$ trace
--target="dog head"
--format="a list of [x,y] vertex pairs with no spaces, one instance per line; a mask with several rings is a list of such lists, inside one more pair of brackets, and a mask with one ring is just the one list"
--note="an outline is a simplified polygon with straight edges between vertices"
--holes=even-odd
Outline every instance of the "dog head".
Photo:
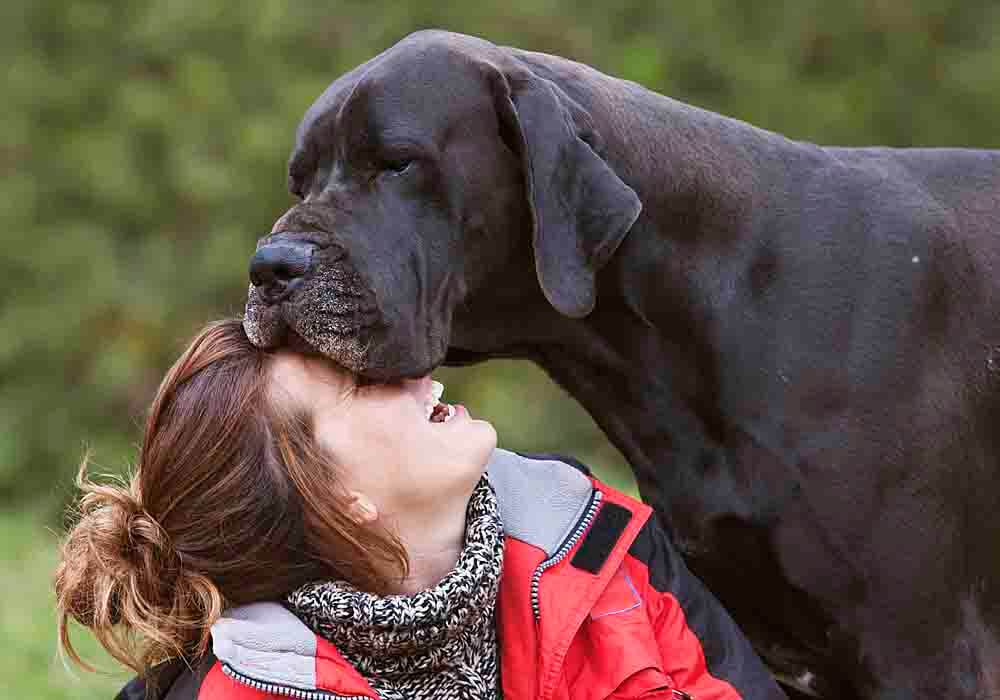
[[[472,37],[434,31],[412,35],[335,81],[311,106],[299,126],[289,166],[289,188],[301,201],[285,213],[259,242],[250,266],[251,283],[244,324],[251,341],[260,346],[299,345],[320,352],[372,381],[424,375],[443,362],[451,341],[455,309],[492,287],[507,295],[542,296],[561,315],[579,319],[591,312],[596,300],[595,275],[616,249],[642,209],[637,197],[602,159],[600,138],[587,112],[553,81],[538,75],[512,51]],[[533,266],[534,275],[510,274]]]

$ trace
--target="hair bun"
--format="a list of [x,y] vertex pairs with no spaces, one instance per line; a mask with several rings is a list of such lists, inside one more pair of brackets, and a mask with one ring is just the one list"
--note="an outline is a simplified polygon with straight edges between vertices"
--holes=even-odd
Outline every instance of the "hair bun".
[[[222,612],[222,599],[214,585],[203,576],[185,572],[180,555],[173,547],[166,531],[144,507],[134,484],[99,484],[87,479],[85,459],[76,482],[82,493],[75,511],[77,521],[65,540],[55,578],[57,602],[61,614],[60,636],[71,657],[86,667],[76,654],[68,638],[68,616],[91,629],[108,651],[119,660],[137,670],[154,662],[207,646],[210,624]],[[144,639],[142,654],[135,653],[135,635],[116,633],[119,625]]]
[[121,543],[121,557],[141,580],[157,583],[156,587],[172,598],[171,592],[176,579],[183,574],[182,563],[167,534],[156,520],[136,502],[138,508],[128,513],[122,530],[123,536]]
[[75,514],[78,520],[63,545],[63,556],[56,575],[56,586],[62,602],[63,595],[67,596],[64,609],[85,626],[118,624],[121,619],[121,608],[128,592],[143,590],[149,605],[159,607],[161,601],[148,598],[149,585],[142,585],[160,575],[161,564],[171,557],[165,551],[169,546],[161,529],[142,507],[137,495],[124,485],[95,483],[87,480],[82,471],[76,482],[83,494],[78,503]]

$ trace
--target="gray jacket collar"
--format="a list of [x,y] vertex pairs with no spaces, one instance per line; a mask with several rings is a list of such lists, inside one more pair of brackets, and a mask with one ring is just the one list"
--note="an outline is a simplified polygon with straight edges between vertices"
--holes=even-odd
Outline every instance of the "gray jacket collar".
[[577,524],[588,506],[593,487],[589,478],[577,469],[561,461],[531,459],[506,450],[496,449],[487,465],[487,477],[497,493],[501,517],[506,535],[536,546],[552,556]]

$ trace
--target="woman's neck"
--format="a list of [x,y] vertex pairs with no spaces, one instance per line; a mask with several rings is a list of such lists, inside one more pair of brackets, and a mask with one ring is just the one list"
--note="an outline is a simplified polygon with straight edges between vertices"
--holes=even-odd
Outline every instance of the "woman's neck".
[[435,586],[455,567],[465,542],[466,519],[469,497],[424,513],[410,514],[394,520],[393,525],[405,548],[409,563],[408,576],[390,591],[395,594],[411,595]]

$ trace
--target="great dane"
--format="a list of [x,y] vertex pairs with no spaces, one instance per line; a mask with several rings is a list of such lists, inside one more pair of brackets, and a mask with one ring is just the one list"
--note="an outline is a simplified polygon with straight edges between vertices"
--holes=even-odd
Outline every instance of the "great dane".
[[300,199],[261,240],[253,260],[244,328],[259,346],[293,345],[325,354],[370,381],[389,381],[495,357],[529,358],[582,403],[632,465],[644,498],[654,506],[689,563],[735,617],[776,673],[799,691],[826,698],[996,698],[1000,692],[1000,150],[833,148],[804,143],[681,103],[575,62],[446,32],[415,33],[333,82],[309,109],[299,127],[289,166],[289,187]]

